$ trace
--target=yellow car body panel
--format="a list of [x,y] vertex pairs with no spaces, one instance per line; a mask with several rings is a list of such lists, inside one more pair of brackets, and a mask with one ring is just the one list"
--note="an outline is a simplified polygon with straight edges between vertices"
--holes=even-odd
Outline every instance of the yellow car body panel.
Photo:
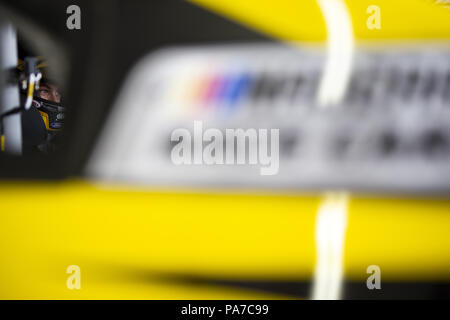
[[[450,39],[450,9],[433,4],[433,1],[421,0],[380,0],[375,2],[367,0],[342,1],[347,5],[352,21],[355,38],[359,40],[417,40]],[[280,0],[276,1],[270,0],[231,0],[227,1],[205,0],[192,0],[190,1],[215,11],[225,16],[236,20],[248,27],[252,28],[276,38],[288,41],[322,41],[326,39],[326,28],[323,16],[317,0]],[[380,29],[369,29],[366,24],[373,12],[367,9],[374,5],[378,6],[380,13]]]
[[[107,188],[82,182],[69,181],[62,183],[5,183],[0,188],[2,211],[0,227],[1,240],[0,298],[136,298],[180,299],[247,298],[284,298],[278,295],[210,286],[194,286],[173,280],[185,276],[200,276],[208,279],[261,280],[286,281],[292,279],[310,281],[314,273],[315,259],[315,233],[316,218],[321,198],[315,195],[244,194],[221,192],[213,193],[135,191],[118,188]],[[354,196],[349,199],[348,222],[344,259],[345,278],[364,282],[367,266],[374,264],[383,269],[383,281],[423,281],[450,280],[450,200],[430,200],[358,197]],[[81,266],[82,290],[68,290],[66,268],[71,265]]]

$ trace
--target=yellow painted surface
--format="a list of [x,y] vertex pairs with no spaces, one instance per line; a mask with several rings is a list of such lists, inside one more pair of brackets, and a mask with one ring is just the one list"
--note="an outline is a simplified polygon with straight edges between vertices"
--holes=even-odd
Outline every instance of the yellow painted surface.
[[[110,298],[145,299],[283,298],[283,296],[217,286],[189,285],[170,277],[183,275],[222,279],[311,280],[315,263],[315,245],[314,240],[315,220],[321,196],[297,195],[157,192],[107,189],[81,182],[58,183],[3,183],[0,187],[0,256],[0,298]],[[348,280],[367,279],[366,270],[368,265],[375,264],[381,266],[383,280],[425,281],[429,280],[450,281],[450,200],[376,199],[352,197],[349,206],[349,217],[345,253],[345,273]],[[66,268],[70,265],[79,265],[82,272],[82,290],[69,290],[66,286]]]
[[403,199],[355,198],[350,202],[349,215],[345,252],[345,267],[347,278],[354,280],[366,279],[367,275],[363,274],[368,265],[378,265],[382,271],[383,281],[437,281],[441,280],[450,281],[450,200],[405,198]]
[[40,298],[69,297],[74,294],[65,286],[65,268],[72,264],[79,265],[86,274],[87,290],[82,289],[76,297],[95,298],[99,297],[156,298],[199,298],[264,297],[264,295],[239,293],[231,295],[231,290],[211,291],[207,288],[185,288],[158,280],[158,275],[173,274],[201,275],[212,277],[263,277],[270,275],[281,278],[294,274],[309,277],[313,265],[314,251],[313,236],[317,198],[242,196],[106,191],[81,183],[49,184],[3,184],[0,191],[1,215],[0,228],[1,258],[0,273],[1,283],[0,298],[19,297]]
[[[360,40],[439,39],[450,39],[450,10],[440,6],[433,5],[432,1],[422,0],[347,0],[346,3],[352,18],[352,22],[356,39]],[[209,0],[190,0],[195,3],[234,20],[244,25],[276,38],[291,41],[323,41],[326,37],[326,27],[319,7],[316,0],[229,0],[225,1]],[[366,9],[371,5],[376,5],[380,8],[381,18],[381,29],[371,30],[367,28],[367,20],[370,15]]]

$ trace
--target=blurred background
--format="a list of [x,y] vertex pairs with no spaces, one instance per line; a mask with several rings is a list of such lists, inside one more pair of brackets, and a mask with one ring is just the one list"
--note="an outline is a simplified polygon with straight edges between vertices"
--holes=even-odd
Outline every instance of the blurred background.
[[[1,130],[0,175],[0,299],[450,299],[450,10],[446,1],[254,0],[130,1],[111,0],[79,1],[0,1],[0,100]],[[173,133],[179,129],[196,140],[195,123],[202,123],[199,148],[207,148],[206,129],[224,133],[230,129],[278,131],[266,146],[277,168],[273,175],[262,175],[260,169],[268,163],[251,163],[247,153],[243,164],[174,163],[173,149],[187,138],[173,140]],[[261,150],[260,141],[246,138],[244,151]],[[72,287],[72,265],[76,267],[79,287]]]

